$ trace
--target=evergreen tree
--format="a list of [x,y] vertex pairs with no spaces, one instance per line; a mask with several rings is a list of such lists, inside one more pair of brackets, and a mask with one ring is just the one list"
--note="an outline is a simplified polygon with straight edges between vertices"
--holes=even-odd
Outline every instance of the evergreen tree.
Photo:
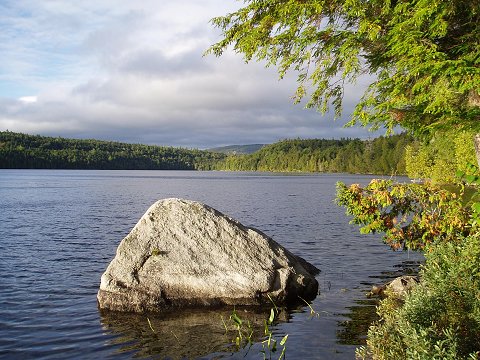
[[391,130],[398,125],[417,133],[431,132],[440,129],[453,129],[472,128],[478,132],[480,128],[480,2],[459,0],[447,1],[417,0],[408,1],[352,0],[315,0],[303,1],[281,0],[246,0],[244,7],[233,13],[213,19],[211,23],[223,31],[222,39],[206,52],[220,56],[230,45],[247,60],[264,60],[268,66],[277,66],[281,78],[291,69],[298,71],[297,101],[308,95],[308,107],[315,107],[324,113],[332,103],[336,114],[340,115],[346,82],[354,83],[359,76],[368,73],[374,75],[368,89],[354,111],[350,124],[359,123],[377,128],[382,125]]

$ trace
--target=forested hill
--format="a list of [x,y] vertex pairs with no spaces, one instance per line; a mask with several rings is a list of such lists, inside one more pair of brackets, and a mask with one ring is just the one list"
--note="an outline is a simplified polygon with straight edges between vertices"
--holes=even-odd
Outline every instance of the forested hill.
[[217,165],[217,169],[230,170],[273,171],[286,172],[290,171],[311,172],[340,172],[374,174],[405,174],[405,147],[413,141],[407,134],[402,134],[386,137],[381,137],[370,140],[349,139],[333,140],[316,139],[306,140],[297,139],[291,140],[284,140],[264,147],[253,154],[229,156]]
[[224,154],[207,151],[93,140],[83,140],[36,136],[6,131],[0,133],[0,168],[84,169],[119,169],[198,170],[235,170],[288,172],[292,171],[311,172],[337,172],[387,174],[405,174],[405,147],[412,142],[411,138],[404,134],[387,137],[381,137],[370,140],[348,139],[335,140],[315,139],[303,140],[299,139],[287,140],[264,146],[253,154],[228,156]]
[[55,169],[148,169],[209,170],[220,160],[226,158],[224,154],[195,150],[190,150],[179,148],[133,144],[93,140],[82,140],[35,136],[6,131],[0,133],[0,168],[32,168]]
[[250,154],[255,152],[262,148],[266,144],[250,144],[246,145],[232,145],[226,146],[207,149],[209,151],[224,153],[229,155],[246,154]]

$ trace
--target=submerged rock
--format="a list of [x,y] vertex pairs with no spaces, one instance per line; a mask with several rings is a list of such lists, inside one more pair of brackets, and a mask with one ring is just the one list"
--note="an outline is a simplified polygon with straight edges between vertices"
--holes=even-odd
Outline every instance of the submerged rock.
[[116,255],[102,276],[97,298],[100,309],[138,312],[163,310],[174,307],[232,305],[259,305],[270,301],[269,296],[276,304],[295,303],[301,297],[307,300],[315,298],[318,290],[318,283],[314,276],[319,270],[303,259],[294,255],[260,231],[250,228],[206,205],[196,202],[179,199],[165,199],[157,202],[151,206],[128,235],[120,243]]

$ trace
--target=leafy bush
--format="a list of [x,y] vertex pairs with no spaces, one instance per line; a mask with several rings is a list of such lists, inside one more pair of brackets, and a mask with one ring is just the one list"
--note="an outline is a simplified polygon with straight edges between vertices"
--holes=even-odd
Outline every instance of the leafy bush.
[[378,359],[477,359],[480,355],[480,233],[462,238],[460,243],[443,243],[427,247],[425,254],[426,262],[421,274],[422,281],[406,296],[402,306],[398,306],[397,300],[390,298],[383,300],[378,310],[382,320],[371,327],[368,334],[367,347],[359,349],[357,356],[363,359],[371,358]]
[[362,226],[360,230],[363,233],[385,232],[384,241],[394,249],[407,248],[418,250],[433,242],[444,241],[456,241],[458,235],[469,235],[471,228],[468,222],[472,210],[464,206],[460,197],[454,193],[431,184],[399,184],[389,180],[373,180],[364,188],[357,184],[347,186],[342,183],[337,183],[337,203],[345,207],[347,214],[354,216],[351,222]]

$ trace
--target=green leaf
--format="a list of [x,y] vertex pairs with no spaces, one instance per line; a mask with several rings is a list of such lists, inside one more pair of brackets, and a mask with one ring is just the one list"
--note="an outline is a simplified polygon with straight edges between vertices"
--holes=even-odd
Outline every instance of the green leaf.
[[274,340],[273,341],[271,349],[272,352],[276,352],[277,348],[277,342],[278,341]]
[[268,321],[269,324],[272,324],[275,318],[275,313],[273,308],[272,307]]
[[236,312],[233,312],[231,316],[231,319],[238,325],[242,325],[242,323],[243,323],[241,319],[237,314]]
[[472,209],[475,213],[480,214],[480,202],[475,202],[477,203],[472,204]]
[[472,183],[478,180],[478,177],[474,175],[467,175],[466,174],[465,179],[468,183]]
[[270,331],[268,325],[267,320],[264,320],[264,334],[267,335],[271,332]]
[[[236,11],[214,19],[211,23],[222,31],[222,38],[205,52],[220,56],[231,47],[247,61],[254,59],[277,67],[280,79],[290,70],[298,72],[295,101],[299,103],[302,97],[307,97],[307,107],[314,107],[323,112],[333,106],[335,117],[339,116],[344,98],[346,83],[354,83],[363,73],[376,73],[353,112],[350,125],[357,123],[376,129],[382,126],[388,131],[400,126],[421,135],[430,134],[440,129],[451,128],[457,129],[478,128],[478,106],[471,106],[470,94],[478,89],[478,24],[480,20],[478,1],[453,0],[449,1],[312,1],[244,0],[244,6]],[[345,83],[339,84],[341,78]]]
[[280,345],[283,346],[286,342],[288,338],[289,335],[288,334],[284,336],[280,342]]

